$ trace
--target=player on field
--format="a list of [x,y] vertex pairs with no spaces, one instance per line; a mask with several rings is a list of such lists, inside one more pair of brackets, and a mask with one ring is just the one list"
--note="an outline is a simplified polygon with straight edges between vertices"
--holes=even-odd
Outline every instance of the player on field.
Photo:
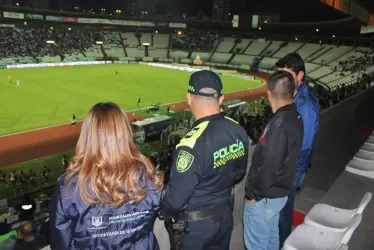
[[139,96],[137,104],[139,108],[141,102],[141,98]]
[[8,83],[12,83],[11,76],[8,76]]
[[71,126],[72,124],[73,128],[76,124],[76,118],[75,114],[73,114]]
[[115,74],[118,75],[118,71],[116,70],[115,69]]
[[20,82],[21,81],[17,80],[16,85],[18,88],[20,86]]

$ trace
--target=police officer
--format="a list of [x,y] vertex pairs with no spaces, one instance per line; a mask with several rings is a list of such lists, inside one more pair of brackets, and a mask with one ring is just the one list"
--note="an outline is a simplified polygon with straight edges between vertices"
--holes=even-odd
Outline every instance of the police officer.
[[245,131],[237,122],[223,115],[220,111],[220,106],[224,98],[222,94],[222,83],[218,75],[210,71],[203,70],[195,73],[190,78],[187,96],[188,103],[196,120],[191,130],[178,144],[174,153],[170,179],[166,188],[161,205],[161,214],[167,218],[165,224],[170,236],[172,249],[191,249],[195,250],[224,249],[229,249],[231,235],[233,224],[233,217],[230,205],[231,190],[234,183],[242,178],[246,172],[248,153],[248,139]]

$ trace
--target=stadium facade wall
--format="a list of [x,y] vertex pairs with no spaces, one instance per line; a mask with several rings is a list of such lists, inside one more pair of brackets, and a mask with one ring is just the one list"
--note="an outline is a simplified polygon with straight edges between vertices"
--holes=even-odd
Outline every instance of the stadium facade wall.
[[371,131],[374,127],[374,87],[357,94],[328,109],[321,112],[320,121],[318,129],[312,166],[309,170],[305,182],[305,186],[326,192],[338,178],[355,154],[363,144]]

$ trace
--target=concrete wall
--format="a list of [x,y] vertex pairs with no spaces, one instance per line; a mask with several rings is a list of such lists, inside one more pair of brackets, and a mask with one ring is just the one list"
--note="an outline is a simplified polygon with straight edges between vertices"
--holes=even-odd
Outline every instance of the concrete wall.
[[344,170],[346,165],[352,158],[364,142],[367,136],[366,132],[374,127],[374,87],[355,95],[332,107],[322,112],[320,118],[320,123],[318,129],[312,166],[308,173],[305,183],[308,187],[326,192],[337,179]]

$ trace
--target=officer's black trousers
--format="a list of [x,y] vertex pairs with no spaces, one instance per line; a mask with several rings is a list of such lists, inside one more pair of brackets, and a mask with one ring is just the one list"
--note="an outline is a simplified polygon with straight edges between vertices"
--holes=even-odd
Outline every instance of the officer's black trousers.
[[227,209],[222,213],[211,218],[199,221],[189,221],[189,226],[191,231],[183,236],[183,250],[229,250],[231,235],[233,228],[233,216],[231,208],[227,206]]

